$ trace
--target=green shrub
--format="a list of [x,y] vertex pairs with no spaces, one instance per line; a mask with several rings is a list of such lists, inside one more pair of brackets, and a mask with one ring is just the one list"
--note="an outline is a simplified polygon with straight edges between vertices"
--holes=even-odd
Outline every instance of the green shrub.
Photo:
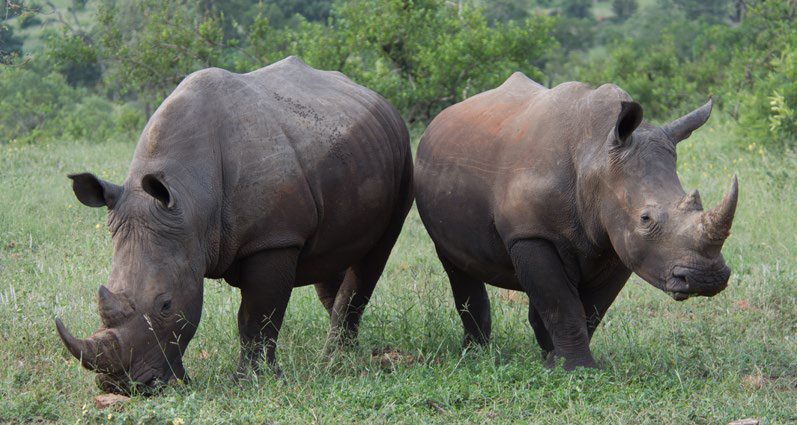
[[76,101],[76,94],[74,89],[68,85],[61,75],[54,72],[43,76],[32,70],[18,66],[7,66],[0,68],[0,133],[0,143],[6,143],[11,140],[17,139],[28,142],[44,137],[60,134],[61,128],[59,116],[62,109]]
[[63,135],[74,140],[86,140],[94,142],[101,142],[107,140],[116,129],[115,123],[113,117],[113,104],[105,98],[93,95],[82,99],[76,106],[63,109],[64,132]]
[[127,103],[118,106],[114,111],[114,119],[116,130],[121,133],[127,136],[134,136],[141,132],[145,124],[145,117],[140,108],[134,107],[131,103]]
[[20,29],[25,29],[34,26],[41,25],[42,21],[40,17],[35,13],[31,11],[26,11],[21,14],[18,20]]

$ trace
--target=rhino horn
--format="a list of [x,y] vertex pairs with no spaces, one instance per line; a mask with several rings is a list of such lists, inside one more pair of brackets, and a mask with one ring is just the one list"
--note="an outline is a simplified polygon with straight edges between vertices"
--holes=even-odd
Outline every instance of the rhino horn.
[[709,119],[713,105],[713,100],[711,96],[706,104],[682,117],[663,127],[664,131],[669,134],[675,144],[689,137],[693,131],[702,126]]
[[123,314],[123,308],[120,302],[112,292],[103,285],[100,285],[98,293],[98,301],[99,313],[103,324],[109,328],[115,325]]
[[83,366],[88,370],[100,372],[113,370],[114,368],[108,357],[108,353],[104,353],[99,347],[113,345],[104,340],[111,337],[111,335],[96,334],[88,339],[79,339],[74,337],[59,318],[55,319],[58,333],[70,353],[75,357],[80,360]]
[[738,185],[736,175],[734,174],[730,188],[723,199],[718,206],[704,213],[704,229],[706,237],[710,240],[717,241],[725,240],[729,235],[737,204],[738,196]]
[[699,193],[696,189],[689,192],[683,199],[677,208],[684,210],[691,210],[702,211],[703,208],[701,198]]

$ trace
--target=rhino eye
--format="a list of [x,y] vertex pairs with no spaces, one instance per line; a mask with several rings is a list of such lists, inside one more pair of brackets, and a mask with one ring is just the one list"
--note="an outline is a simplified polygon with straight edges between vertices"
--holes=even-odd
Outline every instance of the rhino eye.
[[162,315],[166,315],[170,312],[172,307],[172,303],[171,300],[165,300],[161,306],[161,313]]
[[646,225],[650,223],[651,222],[651,218],[649,213],[647,212],[643,212],[640,216],[640,220],[641,224]]

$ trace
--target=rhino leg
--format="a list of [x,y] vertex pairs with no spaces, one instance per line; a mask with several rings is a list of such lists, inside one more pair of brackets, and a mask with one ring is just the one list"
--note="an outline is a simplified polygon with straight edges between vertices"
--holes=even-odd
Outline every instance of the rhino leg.
[[586,316],[575,284],[568,279],[562,262],[554,245],[547,241],[538,239],[518,241],[512,246],[510,252],[519,282],[529,296],[530,302],[538,313],[551,337],[554,348],[546,363],[546,367],[553,367],[557,357],[564,357],[564,368],[568,371],[580,366],[587,367],[598,367],[589,349],[589,336],[586,324]]
[[465,330],[464,345],[468,346],[474,343],[483,345],[488,343],[491,335],[491,310],[489,298],[484,283],[472,277],[457,267],[437,249],[438,256],[448,276],[454,297],[457,311],[462,321]]
[[344,280],[339,286],[330,314],[331,327],[328,340],[329,340],[328,349],[332,349],[337,346],[350,346],[356,343],[360,320],[367,304],[383,271],[393,246],[398,237],[400,225],[397,229],[390,229],[366,256],[346,271]]
[[623,266],[619,265],[610,269],[593,281],[579,287],[579,296],[586,314],[587,328],[590,340],[605,314],[625,284],[629,277],[631,272]]
[[346,271],[344,270],[331,279],[323,282],[316,283],[314,286],[320,301],[331,317],[333,312],[333,309],[336,297],[346,275]]
[[241,289],[242,299],[238,316],[238,324],[241,347],[239,374],[246,374],[250,369],[256,373],[260,372],[258,363],[264,352],[267,363],[276,376],[281,375],[275,356],[276,342],[293,286],[299,249],[280,249],[263,251],[252,255],[242,261],[236,285]]
[[529,308],[528,319],[539,345],[543,351],[543,355],[546,359],[554,349],[553,341],[540,315],[534,307],[533,303],[529,302]]
[[338,345],[350,345],[356,342],[361,316],[372,294],[376,284],[384,269],[386,263],[394,245],[398,238],[404,222],[413,202],[412,180],[413,172],[412,155],[407,155],[398,193],[400,194],[386,231],[366,255],[346,271],[345,277],[337,292],[333,306],[330,313],[331,327],[328,340],[327,351]]

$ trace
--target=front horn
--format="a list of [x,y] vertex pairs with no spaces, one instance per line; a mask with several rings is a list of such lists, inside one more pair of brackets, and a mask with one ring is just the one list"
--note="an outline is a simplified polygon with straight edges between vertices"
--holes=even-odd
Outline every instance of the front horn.
[[73,337],[66,327],[58,317],[55,320],[58,333],[66,347],[73,356],[81,361],[81,363],[86,369],[97,372],[107,372],[113,370],[113,365],[108,358],[110,353],[104,352],[99,347],[111,348],[117,346],[110,340],[114,337],[107,330],[96,334],[88,339],[80,339]]
[[707,238],[714,241],[723,241],[729,236],[737,205],[738,197],[738,186],[736,174],[734,174],[730,188],[719,205],[712,209],[704,213],[704,227]]

